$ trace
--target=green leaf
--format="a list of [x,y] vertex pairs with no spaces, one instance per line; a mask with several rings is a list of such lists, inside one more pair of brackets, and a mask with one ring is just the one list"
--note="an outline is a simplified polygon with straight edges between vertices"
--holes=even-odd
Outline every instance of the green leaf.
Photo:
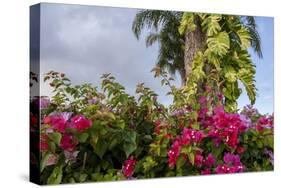
[[88,175],[84,173],[82,174],[80,174],[79,177],[79,182],[85,182],[87,179]]
[[243,84],[246,90],[248,96],[250,100],[252,105],[255,103],[256,98],[256,94],[257,90],[255,86],[255,82],[254,77],[255,75],[244,69],[241,69],[238,74],[239,75],[239,79]]
[[56,167],[55,167],[53,171],[49,177],[48,176],[47,184],[60,184],[62,180],[63,174],[63,166],[61,165]]
[[235,70],[231,66],[227,66],[226,69],[227,69],[225,73],[225,78],[226,78],[228,82],[233,83],[237,81],[237,74]]
[[123,145],[123,149],[126,155],[126,157],[129,157],[130,154],[134,152],[137,148],[137,145],[135,143],[131,143],[125,142]]
[[189,160],[192,165],[194,166],[195,161],[195,157],[194,153],[190,152],[188,155]]
[[187,13],[185,12],[182,17],[182,19],[180,23],[180,25],[178,29],[179,33],[182,35],[184,35],[187,29],[189,31],[194,31],[196,28],[196,26],[194,22],[194,14],[192,13]]
[[126,130],[123,134],[123,138],[124,140],[123,145],[123,149],[126,155],[126,157],[129,157],[130,154],[134,152],[137,148],[136,139],[136,132],[131,130]]
[[150,135],[145,135],[143,138],[143,140],[148,141],[146,142],[152,141],[152,136]]
[[208,47],[210,51],[211,51],[215,54],[221,56],[226,55],[230,46],[229,36],[224,30],[223,32],[219,32],[219,33],[211,37],[208,37],[207,42]]
[[191,125],[192,128],[196,130],[200,130],[200,125],[197,123],[195,123]]
[[100,139],[98,139],[97,142],[92,144],[92,145],[94,149],[94,151],[101,159],[105,153],[106,152],[108,147],[108,143],[104,140]]
[[57,145],[59,145],[62,137],[61,133],[56,132],[52,132],[54,133],[51,133],[48,135],[50,139],[54,141]]
[[212,36],[218,33],[221,29],[219,22],[220,21],[222,16],[220,15],[213,14],[211,15],[206,18],[204,18],[202,24],[201,24],[203,28],[203,30],[207,32],[207,36]]
[[256,143],[258,148],[263,148],[263,142],[261,140],[257,140]]
[[77,136],[77,137],[80,143],[85,143],[87,140],[89,136],[89,134],[87,133],[83,133],[78,135]]
[[176,168],[179,169],[185,164],[185,161],[182,155],[180,155],[176,162]]
[[46,153],[43,153],[42,159],[40,163],[40,172],[42,172],[46,166],[47,161],[49,158],[49,157],[53,155],[53,154],[49,152],[44,152]]
[[269,148],[274,149],[274,140],[272,136],[268,137],[267,138],[267,144]]
[[248,32],[247,28],[243,27],[237,31],[237,35],[239,36],[240,42],[242,48],[245,49],[249,48],[251,44],[251,37],[249,31]]

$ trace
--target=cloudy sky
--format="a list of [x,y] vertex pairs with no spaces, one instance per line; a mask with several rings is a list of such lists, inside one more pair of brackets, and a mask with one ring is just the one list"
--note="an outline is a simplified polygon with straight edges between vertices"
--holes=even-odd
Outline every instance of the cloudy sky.
[[[63,72],[70,78],[73,84],[90,83],[96,86],[100,85],[100,76],[104,73],[112,73],[120,83],[126,87],[128,93],[133,94],[138,83],[144,82],[149,87],[159,94],[159,100],[165,104],[170,104],[172,99],[164,95],[168,92],[168,88],[161,86],[159,79],[154,79],[153,74],[150,72],[154,65],[158,54],[158,44],[146,49],[144,37],[148,31],[145,31],[139,41],[135,37],[131,29],[132,23],[138,9],[113,8],[73,5],[51,4],[42,4],[41,11],[41,68],[40,72],[45,73],[52,70]],[[253,58],[257,65],[257,85],[260,93],[256,103],[261,112],[273,112],[273,18],[257,18],[263,44],[264,58],[259,60],[253,53]],[[51,95],[50,88],[45,84],[41,84],[41,95]],[[239,98],[239,107],[249,103],[247,96],[244,95]],[[179,76],[176,80],[175,85],[180,85]]]

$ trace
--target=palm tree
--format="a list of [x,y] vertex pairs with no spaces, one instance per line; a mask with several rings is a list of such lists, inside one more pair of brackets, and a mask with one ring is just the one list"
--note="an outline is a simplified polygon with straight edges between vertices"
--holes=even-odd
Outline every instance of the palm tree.
[[137,39],[139,39],[142,31],[146,26],[150,31],[146,39],[146,46],[148,47],[158,42],[159,46],[159,53],[158,58],[156,63],[160,68],[165,69],[174,77],[177,71],[181,77],[182,85],[184,85],[186,81],[186,75],[184,67],[184,37],[179,34],[178,30],[183,12],[166,11],[154,10],[144,10],[137,13],[132,26],[132,29]]
[[[138,39],[143,29],[146,27],[152,32],[146,37],[147,47],[158,41],[160,46],[157,64],[163,68],[167,68],[173,73],[174,69],[180,73],[183,85],[194,85],[195,82],[199,89],[201,83],[206,82],[206,76],[211,70],[215,68],[219,76],[219,80],[223,81],[221,88],[225,96],[225,101],[235,109],[237,105],[237,100],[242,91],[238,86],[238,81],[243,83],[252,104],[255,102],[256,93],[255,80],[255,66],[251,60],[248,48],[252,47],[259,57],[262,57],[260,37],[257,31],[257,27],[254,18],[250,16],[237,16],[214,14],[192,13],[186,13],[170,11],[148,10],[143,10],[136,14],[132,27],[133,31]],[[199,62],[195,63],[196,59]]]

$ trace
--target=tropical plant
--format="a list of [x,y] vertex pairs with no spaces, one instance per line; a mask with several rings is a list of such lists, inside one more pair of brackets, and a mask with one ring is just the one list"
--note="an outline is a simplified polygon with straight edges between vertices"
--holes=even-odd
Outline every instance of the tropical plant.
[[170,74],[174,76],[177,71],[181,77],[182,85],[184,85],[186,81],[186,76],[184,66],[184,37],[179,34],[178,29],[180,25],[180,21],[183,14],[182,12],[171,11],[149,10],[144,10],[139,12],[136,16],[132,25],[132,29],[137,39],[139,39],[142,31],[146,26],[151,31],[146,38],[146,46],[148,47],[158,42],[160,48],[156,64],[163,69],[167,70]]
[[[260,38],[257,29],[254,18],[249,16],[235,16],[215,14],[191,13],[170,12],[164,11],[145,10],[139,12],[136,16],[133,25],[133,30],[137,37],[140,35],[141,31],[146,26],[152,30],[159,31],[157,37],[148,36],[146,41],[150,41],[153,37],[151,44],[158,39],[160,44],[158,65],[162,57],[167,60],[161,62],[167,64],[168,58],[161,53],[164,49],[168,49],[180,55],[173,56],[174,60],[172,65],[177,68],[181,75],[185,72],[185,78],[181,80],[186,84],[185,90],[193,93],[202,92],[207,77],[213,79],[209,74],[213,74],[216,79],[219,79],[220,85],[216,87],[223,92],[227,111],[233,111],[237,110],[237,100],[241,93],[241,88],[239,88],[239,82],[241,82],[245,88],[252,104],[254,104],[256,99],[255,74],[255,66],[251,59],[248,48],[252,47],[259,57],[262,57],[260,42]],[[171,45],[167,46],[171,40],[177,41],[177,48]],[[169,37],[164,37],[168,30]],[[175,25],[179,25],[178,30],[175,29]],[[184,45],[181,43],[184,39]],[[166,66],[160,65],[161,68]]]
[[223,96],[215,90],[207,88],[205,92],[195,95],[194,101],[181,100],[185,93],[173,86],[167,73],[158,67],[154,71],[156,77],[162,77],[162,83],[169,86],[177,104],[166,107],[158,102],[156,93],[142,84],[137,85],[135,96],[131,96],[125,92],[125,88],[115,80],[111,74],[104,74],[101,78],[101,88],[94,87],[89,84],[85,84],[73,86],[70,81],[65,75],[58,72],[52,71],[45,75],[45,81],[50,83],[53,91],[52,99],[42,98],[34,98],[31,104],[36,107],[40,106],[41,117],[31,115],[31,127],[35,127],[40,121],[40,184],[56,184],[65,183],[120,180],[207,174],[235,173],[244,172],[273,170],[273,116],[263,115],[251,107],[245,107],[241,113],[229,113],[224,110],[222,100]]

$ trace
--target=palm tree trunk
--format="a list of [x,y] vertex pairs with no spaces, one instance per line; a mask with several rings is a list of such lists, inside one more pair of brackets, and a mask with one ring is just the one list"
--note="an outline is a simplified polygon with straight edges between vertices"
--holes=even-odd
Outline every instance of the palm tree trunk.
[[181,79],[181,86],[185,86],[186,84],[186,76],[184,68],[183,70],[182,68],[179,72]]
[[199,21],[198,17],[196,20],[195,18],[195,23],[197,26],[195,30],[193,31],[187,31],[185,34],[185,44],[184,59],[185,77],[186,77],[185,81],[187,82],[190,74],[192,70],[192,63],[195,56],[198,51],[203,50],[206,38],[205,36],[206,36],[204,32],[202,30]]

